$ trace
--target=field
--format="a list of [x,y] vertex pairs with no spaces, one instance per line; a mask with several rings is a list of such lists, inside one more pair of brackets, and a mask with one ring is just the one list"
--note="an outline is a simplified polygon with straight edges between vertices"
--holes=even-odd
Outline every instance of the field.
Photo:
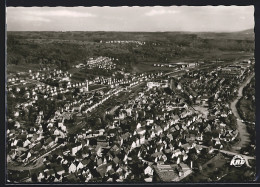
[[39,65],[37,64],[22,64],[16,65],[12,64],[8,64],[6,70],[7,68],[7,74],[21,72],[28,72],[30,70],[34,71],[38,71],[39,69]]
[[[138,63],[140,64],[133,65],[133,72],[140,73],[145,72],[156,71],[160,71],[169,72],[174,68],[164,67],[154,67],[152,63],[148,64],[150,63]],[[158,64],[160,63],[155,63]]]

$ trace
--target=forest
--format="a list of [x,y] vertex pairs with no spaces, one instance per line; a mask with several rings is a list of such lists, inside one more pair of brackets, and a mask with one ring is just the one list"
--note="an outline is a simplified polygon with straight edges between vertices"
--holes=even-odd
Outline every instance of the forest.
[[[50,64],[54,65],[63,70],[67,70],[77,63],[83,63],[92,57],[105,56],[119,59],[116,65],[129,68],[141,62],[154,63],[154,62],[169,63],[176,61],[180,61],[188,57],[195,60],[205,60],[210,59],[223,58],[227,52],[233,53],[250,53],[254,52],[254,36],[252,32],[250,36],[243,37],[243,33],[229,33],[225,34],[213,33],[192,33],[164,32],[160,33],[146,32],[141,33],[137,32],[130,33],[126,32],[7,32],[7,65],[36,64],[45,65]],[[135,41],[146,42],[142,45],[135,43],[105,43],[105,41],[114,41],[112,40]]]

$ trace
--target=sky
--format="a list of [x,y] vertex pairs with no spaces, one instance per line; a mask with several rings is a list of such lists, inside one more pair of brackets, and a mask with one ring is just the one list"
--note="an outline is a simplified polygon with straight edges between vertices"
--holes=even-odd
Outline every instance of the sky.
[[150,7],[122,7],[7,7],[6,12],[7,31],[137,31],[154,32],[177,31],[204,32],[228,32],[239,31],[254,28],[254,6],[203,6],[199,7],[189,6],[178,6],[162,7],[158,6]]

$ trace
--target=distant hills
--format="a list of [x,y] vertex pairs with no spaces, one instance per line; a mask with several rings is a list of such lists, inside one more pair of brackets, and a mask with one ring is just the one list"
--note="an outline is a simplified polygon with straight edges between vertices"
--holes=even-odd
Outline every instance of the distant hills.
[[212,39],[245,40],[254,40],[255,38],[254,28],[235,32],[182,32],[178,31],[170,32],[121,32],[111,31],[107,32],[103,31],[69,31],[65,32],[45,31],[40,31],[36,32],[30,31],[26,31],[22,32],[18,31],[7,31],[8,35],[12,34],[21,37],[19,38],[36,39],[57,39],[78,40],[96,41],[105,40],[134,40],[147,41],[152,40],[167,41],[173,37],[185,36],[190,37],[188,36],[198,37],[204,39]]
[[236,32],[236,33],[245,34],[249,34],[254,35],[254,29],[252,28],[253,29],[249,29],[241,31]]
[[244,31],[232,32],[219,32],[221,33],[215,32],[206,32],[196,33],[198,36],[204,39],[222,39],[239,40],[253,40],[255,39],[255,35],[253,27],[252,29],[242,30]]

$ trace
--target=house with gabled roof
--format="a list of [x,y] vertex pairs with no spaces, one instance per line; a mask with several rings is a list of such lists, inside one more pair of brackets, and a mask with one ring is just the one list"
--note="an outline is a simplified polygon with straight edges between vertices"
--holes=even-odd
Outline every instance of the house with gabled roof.
[[70,173],[75,173],[77,169],[77,165],[76,167],[75,163],[72,162],[69,166],[68,171]]
[[163,134],[163,129],[159,126],[157,125],[154,129],[154,133],[159,136],[162,132]]
[[82,144],[78,145],[74,146],[76,147],[72,147],[71,152],[74,157],[75,155],[78,151],[82,149]]

